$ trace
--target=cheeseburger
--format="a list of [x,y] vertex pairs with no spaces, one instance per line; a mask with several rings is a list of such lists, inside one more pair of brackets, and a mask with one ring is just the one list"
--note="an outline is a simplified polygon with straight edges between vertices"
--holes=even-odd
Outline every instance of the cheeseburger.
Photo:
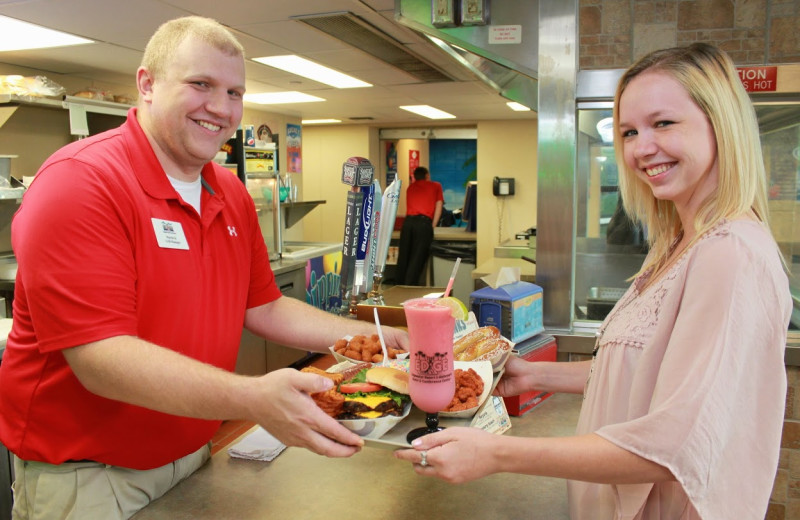
[[405,405],[410,401],[408,385],[409,381],[408,373],[400,370],[388,367],[374,367],[359,372],[354,378],[339,385],[339,392],[344,395],[344,403],[342,412],[338,415],[336,419],[372,419],[387,416],[402,416]]

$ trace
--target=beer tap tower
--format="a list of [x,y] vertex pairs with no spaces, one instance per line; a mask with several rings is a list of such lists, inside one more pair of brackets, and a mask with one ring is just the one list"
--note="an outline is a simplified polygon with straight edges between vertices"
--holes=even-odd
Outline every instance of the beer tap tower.
[[351,157],[344,162],[342,169],[342,183],[350,187],[347,196],[342,255],[342,264],[340,274],[340,283],[341,315],[355,315],[359,294],[353,289],[356,276],[356,262],[359,245],[359,231],[361,224],[364,194],[360,187],[368,187],[372,185],[374,174],[374,168],[368,159],[360,157]]

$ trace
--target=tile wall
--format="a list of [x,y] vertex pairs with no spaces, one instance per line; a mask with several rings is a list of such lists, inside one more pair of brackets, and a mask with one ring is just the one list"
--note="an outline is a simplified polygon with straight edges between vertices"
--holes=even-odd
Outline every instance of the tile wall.
[[580,69],[626,68],[643,55],[653,50],[700,41],[714,43],[729,53],[737,65],[755,65],[791,63],[800,63],[800,36],[797,30],[800,25],[800,2],[793,0],[635,0],[580,0],[579,7]]

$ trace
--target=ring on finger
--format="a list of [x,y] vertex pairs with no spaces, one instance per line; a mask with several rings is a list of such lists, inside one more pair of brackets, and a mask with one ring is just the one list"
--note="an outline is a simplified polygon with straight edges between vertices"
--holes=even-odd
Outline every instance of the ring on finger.
[[421,451],[420,456],[421,454],[421,457],[420,466],[425,467],[429,466],[428,465],[427,458],[427,451]]

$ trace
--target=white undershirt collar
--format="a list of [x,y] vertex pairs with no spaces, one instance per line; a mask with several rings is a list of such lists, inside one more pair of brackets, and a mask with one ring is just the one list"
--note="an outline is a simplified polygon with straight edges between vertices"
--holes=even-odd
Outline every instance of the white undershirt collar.
[[195,181],[187,182],[174,178],[168,175],[168,178],[171,184],[185,202],[191,205],[196,210],[198,214],[201,214],[201,206],[202,178],[200,175]]

